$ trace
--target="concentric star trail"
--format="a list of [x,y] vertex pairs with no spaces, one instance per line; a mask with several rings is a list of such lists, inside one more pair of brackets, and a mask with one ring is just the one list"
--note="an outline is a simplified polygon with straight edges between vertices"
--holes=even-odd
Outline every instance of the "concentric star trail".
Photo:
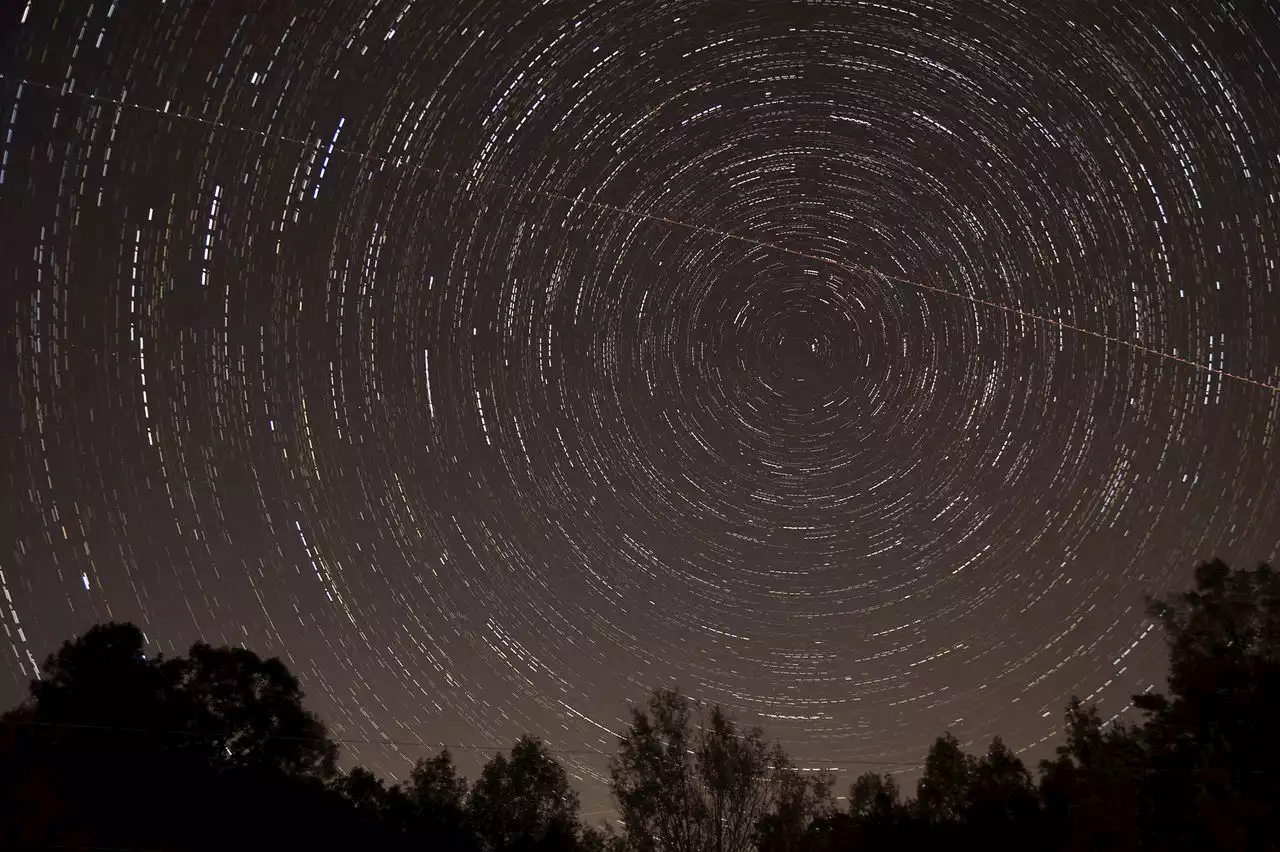
[[1033,757],[1052,745],[1066,698],[1076,693],[1111,717],[1162,676],[1159,634],[1142,614],[1142,595],[1183,586],[1196,560],[1274,561],[1280,546],[1280,211],[1280,22],[1275,4],[807,0],[536,2],[72,1],[6,10],[0,69],[0,270],[4,283],[0,604],[13,704],[47,650],[97,620],[136,620],[157,652],[178,653],[198,637],[283,656],[351,759],[396,777],[431,743],[466,743],[465,770],[524,731],[544,736],[576,775],[588,813],[608,808],[603,777],[630,699],[672,683],[763,726],[807,768],[911,767],[943,730],[976,744],[996,734]]
[[[1280,393],[1280,386],[1222,370],[1130,341],[976,297],[896,276],[886,275],[868,267],[844,265],[835,261],[810,255],[773,243],[632,209],[510,184],[494,184],[505,188],[656,222],[676,227],[787,253],[816,262],[829,264],[848,272],[859,272],[877,276],[886,281],[907,285],[938,294],[967,300],[975,304],[1013,314],[1019,317],[1096,338],[1112,344],[1126,346],[1138,352],[1171,361],[1181,365],[1274,392]],[[131,108],[148,109],[152,112],[170,117],[205,122],[201,119],[139,106],[122,100],[85,96],[93,99]],[[333,152],[384,162],[379,158],[366,153],[334,147]],[[25,80],[16,80],[21,84],[37,86],[55,92],[57,87]],[[268,138],[299,144],[307,144],[305,140],[276,136]],[[438,174],[459,178],[463,175],[434,170]],[[266,136],[248,128],[236,127],[242,132]]]

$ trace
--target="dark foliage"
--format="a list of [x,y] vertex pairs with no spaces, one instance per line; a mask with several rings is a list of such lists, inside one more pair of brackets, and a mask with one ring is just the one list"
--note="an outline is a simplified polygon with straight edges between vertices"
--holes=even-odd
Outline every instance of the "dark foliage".
[[550,754],[540,740],[526,736],[521,738],[512,749],[509,757],[498,754],[485,766],[466,800],[466,817],[482,852],[502,852],[506,850],[544,850],[548,852],[569,852],[575,848],[579,835],[577,794],[571,789],[564,769]]
[[762,821],[775,848],[789,848],[781,830],[803,831],[807,825],[807,802],[817,803],[827,788],[803,786],[779,746],[767,744],[760,729],[743,730],[717,706],[709,709],[694,706],[675,690],[654,691],[646,708],[633,708],[630,728],[619,744],[619,754],[611,763],[612,788],[626,829],[626,842],[638,852],[747,852],[757,844]]
[[914,798],[903,799],[892,775],[866,774],[853,781],[846,809],[836,806],[829,777],[801,772],[758,729],[744,730],[718,707],[695,706],[675,691],[657,691],[633,716],[610,771],[622,829],[585,827],[566,772],[541,741],[527,736],[488,762],[473,786],[460,776],[447,750],[418,762],[405,783],[391,784],[364,769],[337,770],[337,747],[319,720],[304,708],[300,684],[281,662],[240,649],[195,645],[184,658],[147,657],[142,632],[128,624],[99,625],[50,655],[26,702],[0,718],[0,848],[441,850],[445,852],[854,852],[875,849],[1093,850],[1261,852],[1280,849],[1280,579],[1269,567],[1237,572],[1215,561],[1198,567],[1193,591],[1148,604],[1169,640],[1169,690],[1134,697],[1139,719],[1130,725],[1106,724],[1094,709],[1073,699],[1065,712],[1063,738],[1054,758],[1041,762],[1037,779],[998,737],[977,757],[948,733],[931,747]]
[[[1163,852],[1280,850],[1280,578],[1267,566],[1239,572],[1215,561],[1197,568],[1193,591],[1149,603],[1149,612],[1165,629],[1170,655],[1168,694],[1144,694],[1133,698],[1140,717],[1135,724],[1105,724],[1094,709],[1073,700],[1065,711],[1064,740],[1054,759],[1041,762],[1038,781],[997,736],[982,756],[969,755],[950,733],[940,737],[929,751],[915,798],[903,800],[891,775],[864,774],[852,784],[847,811],[832,811],[828,798],[793,793],[772,798],[755,825],[757,852],[853,852],[857,850],[953,848],[996,850],[1149,850]],[[638,850],[717,850],[696,831],[703,814],[689,811],[700,799],[680,793],[690,772],[679,757],[695,753],[686,711],[680,703],[659,699],[647,714],[639,713],[620,749],[629,773],[615,775],[615,793],[628,826],[627,841]]]
[[1170,654],[1168,695],[1151,693],[1133,698],[1141,717],[1135,724],[1104,724],[1095,709],[1073,699],[1065,712],[1064,739],[1054,759],[1041,762],[1037,784],[1021,761],[997,737],[982,758],[967,755],[949,734],[938,739],[928,754],[915,799],[899,802],[896,786],[885,776],[865,775],[853,782],[849,811],[824,822],[827,852],[852,852],[859,849],[928,848],[944,845],[978,849],[1117,850],[1258,852],[1280,849],[1280,596],[1280,578],[1266,565],[1252,571],[1234,571],[1219,561],[1197,568],[1194,591],[1149,603],[1149,612],[1164,627]]
[[[418,850],[429,848],[457,852],[565,852],[576,849],[581,834],[576,799],[561,768],[536,740],[522,739],[508,756],[498,755],[486,766],[474,790],[458,775],[448,751],[418,762],[405,785],[392,785],[360,767],[343,774],[336,769],[337,748],[320,721],[304,708],[299,683],[278,659],[264,660],[247,650],[194,645],[185,658],[148,658],[140,630],[129,624],[106,624],[68,642],[45,662],[43,677],[32,683],[29,701],[0,718],[0,848],[86,847],[161,850],[287,849]],[[603,834],[587,839],[606,852]]]
[[146,657],[141,632],[131,625],[111,624],[95,627],[47,658],[42,679],[32,682],[29,701],[4,716],[6,739],[0,770],[4,808],[0,815],[0,845],[88,845],[174,849],[177,837],[190,836],[183,848],[214,848],[279,833],[279,843],[292,839],[284,821],[295,818],[305,839],[308,822],[301,817],[327,807],[337,751],[318,719],[303,709],[298,683],[278,660],[263,660],[249,651],[194,645],[190,657],[167,660]]

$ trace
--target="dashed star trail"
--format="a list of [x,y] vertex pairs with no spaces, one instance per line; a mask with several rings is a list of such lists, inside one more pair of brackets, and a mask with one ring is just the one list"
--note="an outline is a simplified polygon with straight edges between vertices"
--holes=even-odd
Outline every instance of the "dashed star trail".
[[0,613],[6,706],[17,702],[45,652],[96,621],[135,620],[155,652],[180,653],[195,639],[243,645],[287,661],[350,758],[393,778],[446,742],[468,770],[524,731],[543,736],[577,777],[587,811],[607,809],[605,775],[629,701],[669,684],[763,726],[806,768],[911,768],[945,729],[976,745],[996,734],[1034,758],[1052,747],[1066,699],[1076,693],[1113,718],[1163,676],[1161,634],[1144,615],[1142,596],[1184,587],[1195,562],[1218,556],[1246,568],[1280,551],[1280,7],[1273,2],[526,0],[25,0],[5,6],[0,61]]

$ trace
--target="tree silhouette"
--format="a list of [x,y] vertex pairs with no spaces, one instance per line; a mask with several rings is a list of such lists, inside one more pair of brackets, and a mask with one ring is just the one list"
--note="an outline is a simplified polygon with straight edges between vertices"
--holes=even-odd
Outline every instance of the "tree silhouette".
[[205,750],[204,759],[211,765],[245,770],[281,772],[290,775],[330,778],[336,773],[337,745],[330,741],[320,720],[302,706],[303,693],[297,680],[278,658],[264,660],[251,651],[235,648],[215,648],[199,642],[191,647],[189,655],[162,662],[159,667],[167,692],[185,723],[185,730],[198,736],[187,737],[185,743]]
[[400,785],[387,785],[385,781],[362,767],[355,767],[349,772],[333,780],[331,788],[346,806],[346,822],[337,829],[342,834],[363,839],[366,845],[386,849],[409,848],[418,830],[418,815],[415,804]]
[[1051,761],[1042,761],[1039,790],[1049,827],[1065,849],[1137,849],[1140,835],[1139,802],[1143,755],[1140,735],[1133,729],[1117,725],[1105,728],[1095,708],[1084,706],[1073,697],[1064,715],[1064,743],[1057,748],[1057,757]]
[[861,821],[872,822],[888,822],[897,817],[901,807],[899,787],[891,775],[885,774],[866,773],[858,777],[851,786],[849,796],[850,814]]
[[67,641],[44,662],[43,677],[31,683],[28,702],[4,715],[13,739],[3,764],[4,800],[30,799],[41,819],[30,821],[25,808],[4,809],[0,843],[19,838],[26,842],[75,843],[102,837],[123,838],[125,834],[119,814],[131,812],[141,800],[162,805],[161,819],[171,814],[169,790],[154,779],[184,768],[174,747],[182,743],[140,736],[132,731],[168,728],[181,713],[168,696],[161,671],[145,657],[143,636],[134,626],[112,624],[95,627],[77,639]]
[[451,752],[446,748],[434,757],[418,760],[411,774],[409,787],[411,795],[420,808],[428,812],[456,815],[456,821],[461,823],[468,789],[466,780],[459,774],[453,761]]
[[919,840],[917,831],[912,831],[912,820],[916,817],[910,804],[901,801],[899,786],[890,774],[864,773],[851,784],[848,796],[848,810],[837,814],[817,826],[824,840],[818,847],[824,850],[853,850],[885,848]]
[[526,736],[520,738],[510,751],[510,756],[496,755],[485,765],[466,801],[468,819],[479,842],[481,852],[508,852],[512,850],[553,850],[572,849],[577,840],[579,802],[563,768],[539,739]]
[[1183,848],[1251,849],[1276,830],[1275,807],[1280,798],[1280,774],[1274,765],[1280,753],[1280,575],[1265,564],[1254,570],[1233,570],[1219,560],[1197,566],[1193,590],[1149,603],[1149,611],[1164,627],[1169,651],[1168,695],[1148,694],[1135,697],[1135,704],[1148,714],[1143,733],[1144,752],[1154,775],[1147,787],[1148,833],[1161,829]]
[[833,852],[894,847],[979,846],[986,848],[1070,850],[1280,850],[1274,806],[1280,798],[1280,619],[1280,579],[1267,565],[1252,571],[1234,571],[1219,561],[1198,566],[1194,590],[1149,603],[1149,612],[1164,628],[1170,655],[1168,695],[1153,692],[1133,697],[1142,718],[1137,724],[1105,723],[1096,710],[1073,698],[1064,715],[1063,741],[1054,759],[1042,761],[1037,785],[1019,759],[996,737],[982,758],[968,756],[949,734],[939,739],[930,751],[915,799],[899,804],[889,779],[865,774],[851,787],[849,811],[826,821],[825,849]]
[[[57,818],[36,829],[24,809],[7,809],[0,816],[0,839],[44,833],[44,841],[83,842],[89,838],[99,845],[152,846],[187,835],[186,845],[198,849],[235,836],[233,824],[202,821],[198,815],[218,809],[248,815],[270,800],[277,815],[294,805],[306,809],[325,795],[323,780],[333,775],[336,746],[326,737],[323,725],[302,707],[302,692],[282,664],[243,650],[194,645],[190,658],[148,658],[142,633],[132,624],[100,624],[67,643],[45,661],[42,677],[31,682],[29,701],[3,717],[14,741],[3,771],[3,784],[16,795],[41,788]],[[148,817],[138,818],[144,802]]]
[[1035,791],[1030,774],[1021,760],[1006,745],[998,735],[993,739],[986,754],[978,761],[974,772],[967,812],[970,819],[989,821],[1012,821],[1027,817],[1036,807]]
[[32,681],[29,688],[30,702],[24,709],[30,712],[30,718],[45,723],[89,724],[131,727],[168,722],[181,717],[182,707],[169,714],[167,687],[163,671],[144,654],[145,641],[141,632],[135,625],[111,623],[92,627],[85,635],[65,642],[57,652],[45,660],[42,677]]
[[767,743],[760,729],[743,730],[718,706],[694,714],[689,702],[675,690],[658,690],[651,694],[646,708],[632,708],[632,722],[611,765],[612,790],[623,820],[627,844],[638,852],[745,852],[755,846],[762,824],[772,844],[782,843],[782,829],[807,823],[807,816],[786,809],[819,800],[814,788],[803,789],[794,780],[795,770],[780,747]]
[[579,846],[580,852],[627,852],[628,848],[625,838],[618,834],[612,825],[606,824],[596,827],[584,827],[582,831]]
[[977,769],[976,760],[963,751],[955,737],[948,733],[937,739],[927,754],[924,771],[918,785],[916,804],[917,810],[926,822],[938,824],[958,821],[964,814],[967,808]]
[[406,787],[406,792],[413,804],[418,830],[423,836],[433,838],[435,844],[442,848],[456,850],[470,850],[477,846],[476,841],[469,827],[466,806],[468,787],[466,781],[459,773],[447,748],[434,757],[420,760],[415,764]]
[[997,736],[992,740],[986,754],[976,761],[963,818],[967,829],[973,834],[992,837],[994,847],[1023,850],[1034,841],[1041,828],[1038,797],[1031,776],[1024,764]]
[[1141,718],[1131,724],[1105,723],[1094,708],[1073,699],[1064,713],[1063,739],[1053,759],[1041,761],[1038,783],[998,736],[980,757],[967,754],[949,733],[930,747],[914,798],[903,800],[892,775],[863,774],[851,785],[847,811],[835,807],[829,777],[801,772],[757,729],[744,730],[719,707],[694,706],[676,691],[656,691],[633,715],[609,772],[623,829],[582,827],[568,775],[541,741],[527,736],[488,762],[470,789],[447,750],[418,761],[403,783],[391,783],[362,768],[338,771],[336,746],[317,717],[305,709],[299,682],[279,660],[262,658],[248,650],[195,644],[186,657],[148,657],[142,632],[130,624],[100,624],[50,654],[24,703],[0,717],[0,848],[86,848],[221,850],[232,847],[463,852],[855,852],[859,850],[951,848],[1140,852],[1261,852],[1280,849],[1276,807],[1280,793],[1280,578],[1267,567],[1239,572],[1217,561],[1197,567],[1193,590],[1149,603],[1149,612],[1164,628],[1169,650],[1168,690],[1133,697]]
[[835,805],[832,795],[833,778],[825,774],[811,774],[793,771],[783,773],[779,778],[774,808],[761,818],[756,827],[758,852],[809,852],[820,847],[825,835],[826,823],[835,815]]

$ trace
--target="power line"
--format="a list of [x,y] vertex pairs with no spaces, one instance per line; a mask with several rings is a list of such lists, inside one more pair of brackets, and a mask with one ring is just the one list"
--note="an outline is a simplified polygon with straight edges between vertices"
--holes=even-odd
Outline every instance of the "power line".
[[[1150,356],[1275,393],[1280,395],[1280,385],[1230,372],[1130,340],[957,291],[898,276],[893,276],[863,265],[837,261],[772,242],[626,207],[484,177],[478,181],[518,192],[532,194],[732,240],[756,247],[769,249],[836,268],[844,272],[865,275],[882,281],[905,285],[927,292],[959,299],[1026,320],[1093,338],[1111,344],[1127,347],[1140,354]],[[73,97],[125,107],[165,117],[197,122],[211,126],[304,146],[312,146],[315,141],[294,138],[144,105],[87,92],[68,92],[67,88],[0,73],[0,79],[53,92],[61,97]],[[391,158],[334,145],[332,152],[380,163],[403,162],[409,158]],[[438,175],[470,182],[476,180],[463,174],[414,162],[415,167]]]

